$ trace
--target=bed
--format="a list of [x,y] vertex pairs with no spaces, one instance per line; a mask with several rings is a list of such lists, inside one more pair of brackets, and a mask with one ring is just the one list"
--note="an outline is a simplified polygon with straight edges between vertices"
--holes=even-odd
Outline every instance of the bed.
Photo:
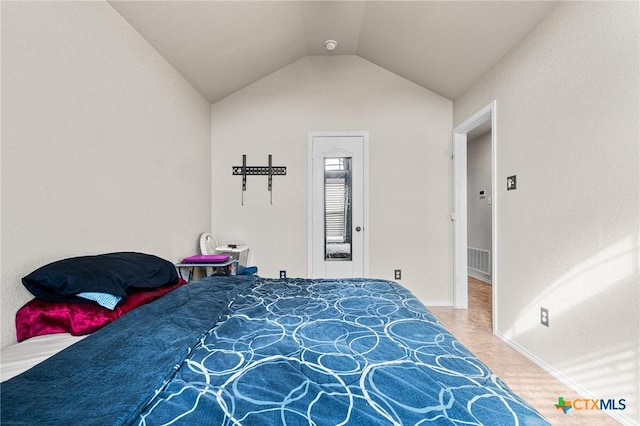
[[453,337],[411,293],[394,282],[371,279],[326,280],[310,279],[271,279],[253,276],[213,276],[179,287],[149,304],[142,305],[42,363],[1,384],[1,424],[84,424],[109,425],[124,424],[247,425],[298,424],[319,425],[388,425],[433,423],[447,425],[549,425],[539,413],[513,392],[481,362]]

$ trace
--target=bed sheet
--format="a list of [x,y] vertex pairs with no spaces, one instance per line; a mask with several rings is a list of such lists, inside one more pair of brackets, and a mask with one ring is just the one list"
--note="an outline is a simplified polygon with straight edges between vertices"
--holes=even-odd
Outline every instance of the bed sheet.
[[10,346],[2,350],[0,354],[0,382],[3,382],[24,372],[84,338],[85,336],[74,336],[68,333],[60,333],[34,337],[19,343]]

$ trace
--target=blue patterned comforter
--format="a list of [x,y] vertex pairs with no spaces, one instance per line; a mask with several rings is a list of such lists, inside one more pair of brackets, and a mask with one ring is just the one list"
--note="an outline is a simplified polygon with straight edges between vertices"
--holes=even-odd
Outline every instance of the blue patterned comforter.
[[[47,386],[36,387],[37,374],[45,374],[52,367],[29,372],[2,384],[2,422],[33,424],[133,424],[148,425],[171,424],[198,425],[369,425],[420,424],[430,422],[445,425],[547,425],[546,421],[461,344],[403,287],[384,280],[276,280],[253,277],[210,277],[172,292],[155,303],[134,311],[59,355],[63,361],[53,361],[59,368],[74,361],[78,344],[85,363],[96,355],[96,345],[106,339],[114,345],[98,351],[115,351],[108,358],[120,359],[120,352],[129,352],[131,361],[102,361],[82,367],[82,379],[66,382],[56,373],[57,383],[47,380],[57,391]],[[15,398],[20,393],[28,392],[55,409],[22,408],[28,398]],[[62,405],[61,399],[73,401],[57,407],[45,399],[68,391],[72,393],[53,402]],[[164,337],[155,340],[150,325],[157,321],[155,330]],[[112,341],[102,335],[114,334],[121,336]]]

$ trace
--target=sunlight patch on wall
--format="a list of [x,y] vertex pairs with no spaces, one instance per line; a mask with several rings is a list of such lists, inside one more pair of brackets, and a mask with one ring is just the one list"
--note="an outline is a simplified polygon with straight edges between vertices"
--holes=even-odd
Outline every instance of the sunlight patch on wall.
[[[542,361],[576,390],[588,397],[608,399],[625,399],[628,407],[623,411],[612,413],[616,418],[635,419],[639,417],[640,349],[640,317],[636,308],[639,298],[638,289],[639,243],[637,237],[631,236],[622,239],[573,267],[549,284],[547,289],[534,298],[520,311],[514,324],[506,330],[505,336],[517,342],[535,339],[538,344],[547,349]],[[548,308],[550,313],[550,329],[540,326],[540,307]]]
[[509,338],[514,339],[529,332],[538,326],[538,322],[531,320],[538,317],[541,305],[551,309],[551,321],[553,327],[553,319],[569,313],[576,307],[588,300],[608,292],[617,285],[637,273],[638,247],[637,243],[633,237],[628,237],[604,249],[590,258],[572,268],[549,285],[547,289],[523,308],[518,316],[518,320],[504,332]]

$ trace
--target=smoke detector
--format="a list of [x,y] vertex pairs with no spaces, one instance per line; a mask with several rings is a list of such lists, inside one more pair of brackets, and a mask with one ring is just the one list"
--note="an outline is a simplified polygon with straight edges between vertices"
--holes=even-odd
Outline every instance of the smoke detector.
[[326,50],[331,51],[333,51],[337,46],[337,42],[334,40],[326,40],[324,44],[325,44],[325,46]]

